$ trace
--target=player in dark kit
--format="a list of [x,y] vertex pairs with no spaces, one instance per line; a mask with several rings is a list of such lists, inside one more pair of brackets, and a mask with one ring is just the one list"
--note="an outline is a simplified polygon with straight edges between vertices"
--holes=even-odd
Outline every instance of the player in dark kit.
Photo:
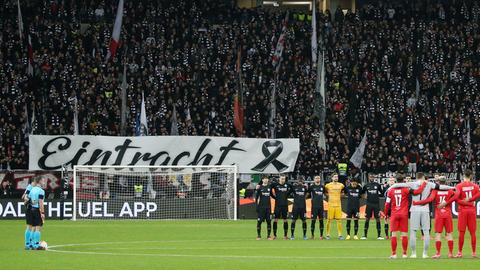
[[317,218],[319,219],[320,239],[323,240],[324,222],[323,220],[324,216],[324,206],[323,202],[324,192],[324,188],[321,183],[321,179],[318,175],[314,177],[314,183],[309,186],[308,192],[311,198],[311,239],[314,239],[315,226]]
[[271,232],[271,203],[270,198],[273,197],[271,185],[270,187],[269,183],[269,179],[265,175],[262,179],[262,184],[257,186],[255,199],[257,214],[258,214],[257,223],[257,240],[261,240],[261,225],[264,220],[267,224],[267,240],[273,240],[270,236]]
[[303,180],[299,180],[298,183],[293,186],[291,193],[293,193],[294,200],[292,220],[291,229],[291,240],[294,240],[294,234],[296,221],[299,217],[302,221],[303,235],[303,239],[307,241],[306,231],[307,227],[306,220],[306,199],[307,189],[304,184]]
[[286,175],[280,175],[278,183],[272,183],[272,187],[275,197],[275,204],[274,215],[273,228],[274,240],[277,236],[277,231],[278,219],[283,219],[284,239],[288,239],[287,232],[288,234],[288,197],[290,192],[292,188],[286,181]]
[[[387,217],[391,215],[391,213],[387,212],[384,213],[385,217],[384,229],[385,235],[386,237],[384,238],[388,239],[390,238],[389,227],[389,220]],[[387,196],[387,192],[390,186],[391,186],[396,183],[396,179],[392,177],[391,177],[387,180],[387,184],[383,187],[384,195],[385,199]]]
[[358,233],[358,222],[360,210],[360,198],[362,190],[361,186],[358,183],[356,179],[353,179],[350,185],[346,188],[347,204],[347,220],[346,224],[347,234],[346,240],[350,239],[351,224],[351,220],[354,220],[354,239],[357,240],[359,239],[357,235]]
[[379,199],[382,194],[383,196],[382,186],[374,181],[374,177],[369,177],[369,182],[363,187],[362,192],[366,198],[366,208],[365,219],[364,236],[360,239],[364,240],[367,239],[368,232],[369,226],[369,221],[372,215],[373,215],[376,221],[376,225],[378,237],[376,238],[379,240],[384,240],[381,236],[380,208],[379,203]]

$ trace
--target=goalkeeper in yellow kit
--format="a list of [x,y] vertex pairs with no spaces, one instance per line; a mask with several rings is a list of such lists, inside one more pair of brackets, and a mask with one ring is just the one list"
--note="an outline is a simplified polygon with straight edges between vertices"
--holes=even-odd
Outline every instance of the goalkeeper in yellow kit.
[[344,191],[345,186],[341,183],[338,182],[338,174],[332,174],[332,182],[325,185],[325,190],[328,196],[328,211],[326,227],[326,239],[329,240],[330,238],[330,232],[331,224],[332,220],[336,220],[337,227],[339,240],[344,240],[342,233],[342,223],[341,221],[342,217],[341,200],[341,196]]

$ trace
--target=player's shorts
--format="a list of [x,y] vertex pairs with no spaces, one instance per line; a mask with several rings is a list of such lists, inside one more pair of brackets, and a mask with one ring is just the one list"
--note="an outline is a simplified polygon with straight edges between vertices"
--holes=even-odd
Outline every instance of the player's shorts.
[[274,213],[274,218],[277,219],[287,219],[288,217],[288,206],[275,206]]
[[41,217],[40,210],[37,208],[32,208],[31,213],[31,225],[36,227],[37,226],[41,226],[43,225],[43,221]]
[[347,214],[347,218],[353,219],[352,218],[358,219],[360,217],[359,208],[348,208],[346,214]]
[[306,209],[304,208],[293,208],[292,217],[293,220],[297,220],[299,218],[303,220],[306,220]]
[[25,217],[27,226],[28,225],[32,225],[32,213],[31,208],[27,207],[25,211]]
[[406,233],[407,231],[408,233],[408,215],[392,215],[390,219],[390,228],[391,232],[398,232],[398,231]]
[[442,233],[444,227],[446,233],[451,233],[453,230],[453,221],[452,216],[445,216],[439,215],[435,217],[435,233]]
[[470,210],[466,210],[462,209],[464,210],[459,211],[458,218],[458,230],[461,231],[465,231],[468,225],[469,230],[472,231],[476,231],[476,225],[477,227],[476,220],[476,212],[474,209]]
[[428,212],[412,211],[410,217],[410,227],[411,229],[416,231],[421,229],[422,230],[430,230],[430,213]]
[[312,207],[311,214],[311,219],[317,219],[317,217],[321,219],[325,218],[324,217],[324,208],[322,207],[314,207],[313,209]]
[[262,222],[266,220],[266,221],[270,221],[271,219],[271,208],[257,208],[257,213],[258,215],[257,220]]
[[380,207],[377,205],[375,205],[367,204],[366,208],[365,217],[369,219],[373,216],[376,219],[380,218]]
[[341,207],[329,207],[327,212],[327,218],[331,220],[332,219],[336,219],[338,220],[342,218],[342,211]]

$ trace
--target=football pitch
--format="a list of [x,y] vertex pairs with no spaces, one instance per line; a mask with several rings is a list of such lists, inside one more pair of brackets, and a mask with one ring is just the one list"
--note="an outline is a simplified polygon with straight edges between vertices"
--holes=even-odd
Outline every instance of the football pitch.
[[[301,223],[297,222],[296,240],[282,240],[268,241],[264,239],[256,241],[256,220],[228,221],[60,221],[47,220],[41,237],[49,243],[49,251],[23,251],[23,238],[25,226],[23,221],[11,221],[1,220],[0,225],[2,236],[0,242],[0,261],[1,269],[89,269],[130,269],[256,269],[386,269],[390,270],[399,269],[480,269],[480,259],[471,259],[470,236],[466,235],[463,259],[446,259],[447,246],[444,240],[442,247],[442,260],[424,259],[402,259],[390,260],[390,242],[386,240],[376,240],[375,222],[370,224],[370,240],[301,240]],[[417,256],[421,257],[422,243],[419,235],[417,243]],[[433,255],[435,243],[431,241],[429,255]],[[283,235],[283,228],[280,221],[279,235]],[[261,231],[265,239],[265,223]],[[456,234],[454,253],[457,249]],[[359,229],[363,231],[363,220]],[[401,243],[399,249],[401,255]],[[336,230],[335,224],[332,229]]]

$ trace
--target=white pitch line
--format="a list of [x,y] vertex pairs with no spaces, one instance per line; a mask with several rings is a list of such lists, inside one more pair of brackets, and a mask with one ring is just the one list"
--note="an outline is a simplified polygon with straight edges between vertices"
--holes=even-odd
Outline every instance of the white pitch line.
[[[219,242],[242,241],[247,241],[249,240],[241,239],[226,239],[222,240],[163,240],[141,241],[130,241],[110,242],[106,242],[88,243],[84,243],[62,244],[49,246],[49,248],[67,247],[78,246],[91,246],[100,245],[121,244],[150,243],[178,243],[199,242]],[[250,240],[253,241],[255,240]]]
[[[233,250],[245,250],[245,247],[198,247],[194,248],[190,247],[133,247],[135,248],[129,247],[114,247],[110,248],[106,247],[104,248],[89,248],[89,250]],[[295,246],[290,247],[272,247],[275,249],[339,249],[352,248],[373,249],[377,248],[380,249],[384,249],[384,247],[378,246],[324,246],[313,247]],[[249,246],[248,249],[265,249],[265,246]]]
[[[167,243],[202,242],[226,242],[235,241],[235,239],[227,239],[223,240],[169,240],[147,241],[134,241],[112,242],[82,243],[54,245],[49,247],[48,251],[51,252],[72,254],[95,255],[126,256],[139,256],[162,257],[187,257],[210,258],[237,259],[317,259],[386,259],[386,257],[350,256],[352,257],[328,256],[269,256],[247,255],[218,255],[186,254],[159,254],[137,253],[120,253],[99,251],[93,251],[89,250],[85,251],[79,251],[59,250],[55,248],[82,246],[91,246],[119,244],[131,244],[154,243]],[[243,248],[228,247],[218,248],[178,248],[172,247],[160,248],[110,248],[106,247],[104,250],[122,249],[129,250],[206,250],[245,249]],[[296,249],[300,248],[305,249],[330,249],[353,248],[375,248],[375,246],[340,246],[336,247],[276,247],[282,249]],[[239,240],[248,241],[250,240],[240,239]],[[249,249],[254,248],[258,248],[256,247],[249,247]],[[259,248],[265,248],[264,246]]]
[[264,256],[242,255],[204,255],[182,254],[156,254],[134,253],[123,253],[103,252],[81,251],[76,251],[54,250],[50,249],[47,251],[51,252],[72,254],[93,255],[100,255],[123,256],[137,256],[160,257],[182,257],[205,258],[209,258],[232,259],[301,259],[299,260],[308,259],[384,259],[388,260],[388,257],[376,257],[354,256],[350,257],[330,256]]
[[[71,247],[78,246],[96,246],[100,245],[133,244],[156,243],[193,243],[197,242],[200,243],[219,242],[223,242],[240,241],[244,242],[246,241],[255,242],[259,242],[254,239],[214,239],[212,240],[162,240],[140,241],[129,241],[107,242],[83,243],[75,243],[52,245],[48,247],[51,248]],[[320,248],[376,248],[378,245],[372,245],[370,246],[364,245],[360,246],[349,246],[327,247],[305,247],[308,248],[313,248],[311,249]],[[299,242],[319,242],[315,240],[304,241],[302,240],[293,241],[289,240],[284,241],[280,240],[277,242],[292,242],[290,243]],[[272,243],[276,241],[260,241],[267,244],[269,242]],[[278,248],[283,248],[288,249],[292,247],[275,247]],[[263,246],[258,248],[264,248]],[[251,248],[256,248],[254,247],[248,247]]]

